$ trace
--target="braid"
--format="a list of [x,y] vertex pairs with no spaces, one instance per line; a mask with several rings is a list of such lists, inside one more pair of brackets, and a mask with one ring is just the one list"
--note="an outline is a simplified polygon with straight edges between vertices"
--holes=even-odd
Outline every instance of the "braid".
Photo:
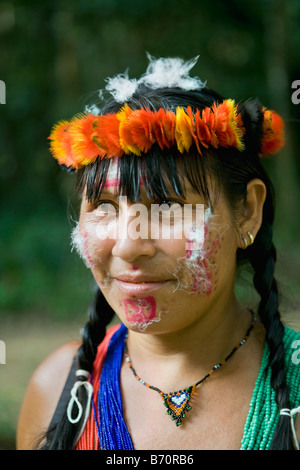
[[[254,245],[249,248],[249,254],[250,260],[255,272],[253,281],[255,287],[261,298],[258,310],[259,315],[266,331],[266,339],[269,349],[269,362],[271,369],[271,385],[276,394],[275,398],[279,409],[286,408],[290,408],[289,399],[289,389],[285,381],[284,345],[283,343],[284,329],[278,309],[278,292],[277,285],[274,274],[276,259],[276,251],[272,241],[273,235],[272,223],[265,221],[262,226],[256,238]],[[293,450],[292,435],[288,416],[280,416],[278,424],[276,428],[270,448],[270,450]]]
[[[91,305],[89,311],[89,319],[82,332],[82,344],[79,348],[77,354],[77,362],[78,368],[92,372],[93,364],[97,351],[97,347],[101,342],[105,335],[107,326],[114,316],[114,312],[107,302],[98,286],[97,285],[95,293],[95,300]],[[78,433],[81,428],[83,417],[78,423],[74,424],[70,423],[67,418],[66,408],[60,421],[47,431],[45,438],[46,442],[42,447],[43,450],[73,450],[78,438]],[[87,397],[86,391],[83,387],[79,387],[77,396],[84,409],[86,405]],[[77,380],[86,380],[86,377],[78,377]]]
[[[257,177],[265,183],[267,190],[267,196],[264,204],[262,225],[256,237],[254,244],[248,248],[240,258],[241,262],[247,255],[254,270],[254,276],[253,280],[254,286],[260,296],[260,303],[258,309],[258,313],[266,331],[266,340],[269,350],[269,364],[271,368],[271,385],[275,393],[275,399],[279,409],[290,408],[289,401],[289,389],[286,383],[285,368],[285,353],[283,341],[284,329],[278,308],[279,303],[277,283],[274,276],[276,260],[276,251],[273,242],[274,198],[274,188],[257,157],[261,146],[263,115],[261,106],[258,100],[252,100],[239,107],[247,130],[245,141],[248,152],[248,158],[247,181]],[[293,449],[290,417],[281,415],[273,437],[270,449],[287,450]]]
[[97,346],[100,344],[104,337],[106,332],[106,328],[114,316],[114,312],[107,302],[98,286],[95,287],[95,300],[91,305],[89,311],[89,319],[82,331],[82,344],[79,349],[77,355],[79,368],[92,372],[93,363],[97,352]]

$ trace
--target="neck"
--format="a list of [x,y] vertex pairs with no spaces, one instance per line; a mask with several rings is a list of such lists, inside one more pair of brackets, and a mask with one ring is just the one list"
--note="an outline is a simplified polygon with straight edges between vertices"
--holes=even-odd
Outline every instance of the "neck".
[[179,331],[175,331],[157,334],[145,334],[129,331],[128,340],[129,356],[138,375],[142,378],[156,386],[168,389],[184,387],[197,381],[215,365],[222,361],[244,337],[252,319],[250,312],[243,307],[235,300],[222,309],[217,303],[206,311],[202,312],[197,320]]

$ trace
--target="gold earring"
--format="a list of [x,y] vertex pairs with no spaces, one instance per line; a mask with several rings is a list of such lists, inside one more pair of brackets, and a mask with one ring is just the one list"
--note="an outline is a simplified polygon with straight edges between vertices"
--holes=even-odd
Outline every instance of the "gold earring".
[[242,240],[243,239],[244,244],[244,248],[245,250],[248,246],[248,242],[246,237],[242,235],[241,236]]
[[251,232],[248,231],[247,234],[249,236],[250,240],[250,245],[252,245],[254,241],[254,237]]

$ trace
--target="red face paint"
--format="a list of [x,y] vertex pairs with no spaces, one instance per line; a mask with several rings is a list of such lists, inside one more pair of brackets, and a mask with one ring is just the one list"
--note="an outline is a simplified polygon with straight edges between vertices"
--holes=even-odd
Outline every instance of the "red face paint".
[[125,299],[124,302],[126,319],[132,324],[137,324],[143,326],[148,324],[155,319],[156,311],[156,302],[154,296],[150,296],[146,297],[133,299]]
[[197,247],[193,247],[193,241],[188,240],[188,248],[186,251],[186,259],[194,263],[195,263],[193,270],[194,270],[194,280],[192,288],[192,293],[198,293],[200,292],[204,295],[210,295],[212,291],[213,284],[212,275],[209,268],[210,261],[209,259],[216,250],[219,245],[221,240],[221,236],[218,236],[217,238],[209,249],[203,247],[207,247],[207,241],[208,229],[205,223],[204,230],[204,241],[203,246],[201,250],[197,250]]
[[[120,179],[118,178],[110,178],[112,179],[107,179],[104,185],[105,188],[112,187],[119,187],[120,185]],[[139,185],[142,186],[143,186],[143,181],[141,177],[139,179]]]
[[86,259],[88,262],[90,268],[94,266],[94,264],[91,257],[89,253],[88,244],[88,235],[87,231],[85,231],[83,232],[84,244],[84,255]]
[[119,186],[120,182],[120,179],[116,178],[112,178],[114,179],[108,179],[110,180],[107,179],[104,186],[105,188],[110,187],[112,187]]

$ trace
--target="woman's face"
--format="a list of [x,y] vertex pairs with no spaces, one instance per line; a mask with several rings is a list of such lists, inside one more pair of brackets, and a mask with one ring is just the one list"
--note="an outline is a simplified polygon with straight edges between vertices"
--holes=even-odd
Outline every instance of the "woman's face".
[[73,242],[93,274],[105,297],[121,320],[128,328],[136,331],[163,332],[176,331],[196,321],[218,300],[231,294],[233,290],[238,240],[230,212],[223,198],[219,197],[212,213],[198,194],[186,183],[186,198],[182,200],[175,196],[168,200],[155,201],[148,199],[145,188],[141,185],[141,201],[135,205],[126,199],[115,195],[117,181],[112,177],[107,180],[100,202],[94,205],[83,198],[79,223],[73,234]]

